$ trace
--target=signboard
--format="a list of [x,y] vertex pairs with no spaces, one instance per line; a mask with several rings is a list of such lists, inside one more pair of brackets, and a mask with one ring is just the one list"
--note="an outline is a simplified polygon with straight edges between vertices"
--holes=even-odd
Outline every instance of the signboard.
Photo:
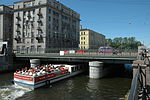
[[63,56],[64,55],[64,51],[60,51],[60,56]]

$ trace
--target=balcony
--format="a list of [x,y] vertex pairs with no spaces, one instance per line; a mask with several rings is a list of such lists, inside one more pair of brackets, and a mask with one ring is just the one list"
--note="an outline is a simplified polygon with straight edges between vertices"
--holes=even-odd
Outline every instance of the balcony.
[[42,31],[41,27],[37,27],[38,32],[39,31]]
[[36,40],[40,40],[40,38],[38,34],[36,37]]
[[39,18],[37,21],[38,23],[42,23],[42,22]]
[[19,26],[20,26],[19,22],[16,22],[16,25]]
[[43,40],[43,36],[42,35],[38,35],[37,34],[36,39],[38,42],[39,43],[43,43],[44,41]]
[[26,16],[29,18],[31,18],[31,15],[29,14]]
[[29,20],[26,20],[26,24],[30,23],[29,22]]
[[37,13],[38,16],[42,16],[42,13],[40,12]]
[[17,14],[16,19],[21,20],[20,15],[19,17]]
[[21,37],[19,36],[15,36],[15,38],[14,39],[18,42],[16,43],[21,43]]

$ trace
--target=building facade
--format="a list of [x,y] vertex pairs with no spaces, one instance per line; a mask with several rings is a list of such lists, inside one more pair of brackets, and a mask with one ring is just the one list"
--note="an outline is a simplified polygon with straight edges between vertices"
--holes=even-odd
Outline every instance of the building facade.
[[1,71],[12,70],[13,68],[13,59],[12,52],[13,54],[12,50],[13,44],[12,45],[13,37],[13,6],[9,7],[8,6],[0,5],[0,65],[1,63],[0,69],[0,73]]
[[80,15],[76,12],[57,1],[53,0],[22,0],[24,1],[15,2],[14,5],[14,31],[13,48],[19,52],[31,53],[40,52],[50,52],[51,49],[56,48],[77,48],[79,43],[79,33],[80,19]]
[[[5,42],[4,44],[5,46],[6,41],[7,42],[7,46],[9,49],[7,49],[8,54],[9,53],[12,53],[12,49],[13,45],[12,40],[13,42],[13,6],[9,7],[8,6],[0,5],[0,41],[1,43]],[[4,49],[1,48],[0,51],[2,53],[4,53]],[[6,46],[3,47],[7,48],[6,47]]]
[[92,30],[88,29],[81,29],[80,32],[80,49],[97,49],[101,46],[105,46],[106,45],[106,41],[105,36]]
[[9,6],[0,5],[0,42],[9,42],[9,44],[12,44],[13,28],[13,8],[7,7]]

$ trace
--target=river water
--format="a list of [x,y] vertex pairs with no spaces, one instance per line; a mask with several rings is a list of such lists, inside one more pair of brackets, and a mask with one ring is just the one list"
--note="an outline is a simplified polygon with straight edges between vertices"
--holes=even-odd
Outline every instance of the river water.
[[67,79],[63,80],[53,84],[52,83],[50,87],[44,87],[37,89],[33,91],[23,88],[14,86],[11,82],[10,80],[14,79],[13,78],[13,73],[8,73],[4,74],[0,74],[0,100],[123,100],[124,97],[129,90],[130,88],[131,80],[130,78],[118,77],[117,76],[113,77],[109,77],[101,79],[90,79],[87,74],[83,74]]

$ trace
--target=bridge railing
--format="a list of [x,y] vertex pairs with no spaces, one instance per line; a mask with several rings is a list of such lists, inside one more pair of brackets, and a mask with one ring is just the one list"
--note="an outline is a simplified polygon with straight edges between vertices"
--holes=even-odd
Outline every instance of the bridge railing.
[[128,100],[138,100],[138,88],[139,84],[138,77],[139,79],[139,74],[140,70],[139,72],[140,68],[138,68],[138,69],[132,80],[131,89],[130,90],[130,94]]
[[142,98],[142,100],[150,100],[149,96],[147,92],[146,83],[146,72],[145,74],[143,70],[139,65],[137,69],[137,70],[135,74],[134,76],[133,74],[133,77],[131,86],[130,93],[128,99],[129,100],[140,100],[138,99]]
[[120,56],[137,56],[137,52],[133,50],[122,50],[122,52],[114,53],[104,53],[106,52],[100,53],[99,54],[98,49],[83,50],[76,48],[61,48],[63,49],[57,48],[51,48],[43,49],[45,48],[40,48],[38,49],[19,49],[14,51],[15,54],[54,54],[59,55],[60,50],[61,51],[65,51],[64,55],[76,55],[80,56],[84,55],[83,56],[87,55],[91,55],[92,57],[92,55],[105,56],[117,56],[115,55]]

